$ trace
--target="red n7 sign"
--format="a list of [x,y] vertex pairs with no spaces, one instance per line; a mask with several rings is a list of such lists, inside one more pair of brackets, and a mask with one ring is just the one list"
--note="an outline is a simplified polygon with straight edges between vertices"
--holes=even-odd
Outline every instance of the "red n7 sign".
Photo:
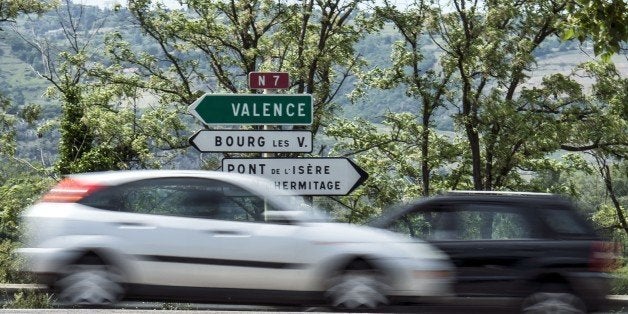
[[289,74],[286,72],[250,72],[248,76],[249,80],[249,88],[254,89],[289,89]]

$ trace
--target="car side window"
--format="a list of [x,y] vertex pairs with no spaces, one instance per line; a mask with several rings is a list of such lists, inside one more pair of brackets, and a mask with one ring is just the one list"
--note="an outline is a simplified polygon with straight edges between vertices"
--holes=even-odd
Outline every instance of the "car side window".
[[437,241],[455,240],[456,241],[527,239],[534,237],[534,233],[525,216],[521,214],[510,210],[506,207],[490,205],[466,205],[461,207],[457,206],[444,206],[437,208],[416,210],[401,217],[390,229],[394,231],[418,238]]
[[445,210],[421,209],[409,213],[399,218],[389,229],[395,232],[407,235],[414,238],[433,240],[455,238],[454,234],[458,229],[456,225],[455,213],[451,211]]
[[544,208],[544,215],[541,217],[546,224],[555,232],[562,235],[590,235],[591,233],[590,229],[581,220],[576,217],[575,213],[563,208]]
[[530,226],[524,217],[518,213],[500,210],[500,208],[484,207],[478,208],[470,208],[460,211],[458,218],[464,227],[460,233],[460,239],[465,240],[499,240],[522,239],[527,239],[533,237]]
[[236,221],[264,221],[264,209],[269,209],[262,198],[243,189],[228,183],[217,180],[198,178],[158,178],[138,181],[125,185],[116,188],[84,202],[87,205],[109,210],[122,211],[135,213],[213,219]]

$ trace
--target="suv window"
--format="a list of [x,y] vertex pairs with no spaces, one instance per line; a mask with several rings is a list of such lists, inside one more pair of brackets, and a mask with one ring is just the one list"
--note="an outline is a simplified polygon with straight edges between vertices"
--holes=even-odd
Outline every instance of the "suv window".
[[102,209],[135,213],[203,218],[236,221],[263,221],[265,206],[269,207],[260,197],[234,185],[217,180],[194,178],[161,178],[155,179],[142,180],[114,187],[95,193],[84,199],[79,203]]
[[553,232],[563,235],[590,235],[591,231],[585,223],[571,211],[563,208],[545,208],[542,218],[546,225],[548,225]]
[[478,204],[459,206],[448,206],[437,208],[418,209],[403,216],[392,225],[390,230],[414,237],[431,240],[491,240],[528,239],[536,236],[526,218],[520,213],[512,211],[506,206]]

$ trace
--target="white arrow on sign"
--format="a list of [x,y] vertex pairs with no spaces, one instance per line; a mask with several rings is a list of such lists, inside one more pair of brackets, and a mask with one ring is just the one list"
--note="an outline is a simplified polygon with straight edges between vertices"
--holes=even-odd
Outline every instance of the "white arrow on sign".
[[311,131],[297,130],[289,130],[285,131],[277,130],[200,130],[189,139],[189,143],[194,147],[201,152],[311,152],[313,148],[312,145],[312,135]]
[[223,158],[222,163],[222,171],[258,175],[273,181],[276,187],[293,191],[300,195],[347,195],[368,178],[368,174],[347,158],[333,158]]

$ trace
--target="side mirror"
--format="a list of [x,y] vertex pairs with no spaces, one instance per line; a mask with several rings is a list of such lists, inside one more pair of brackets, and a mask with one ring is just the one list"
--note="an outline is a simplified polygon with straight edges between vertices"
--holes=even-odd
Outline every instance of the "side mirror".
[[265,221],[269,222],[281,224],[296,224],[300,220],[299,217],[303,215],[303,211],[281,211],[271,210],[265,212]]

